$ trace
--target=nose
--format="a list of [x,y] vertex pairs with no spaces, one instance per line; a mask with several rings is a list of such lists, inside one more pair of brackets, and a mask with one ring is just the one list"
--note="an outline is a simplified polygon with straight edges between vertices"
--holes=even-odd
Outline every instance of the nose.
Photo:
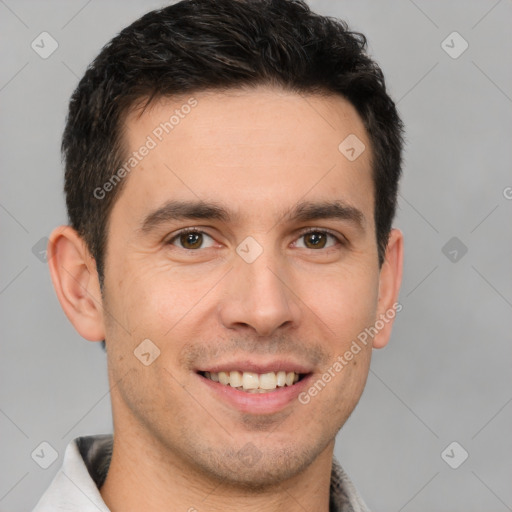
[[281,328],[294,328],[299,324],[301,312],[297,298],[293,291],[288,272],[274,255],[269,251],[265,251],[252,263],[245,262],[241,257],[236,256],[234,267],[228,275],[227,283],[218,309],[221,323],[228,329],[252,329],[260,336],[270,336]]

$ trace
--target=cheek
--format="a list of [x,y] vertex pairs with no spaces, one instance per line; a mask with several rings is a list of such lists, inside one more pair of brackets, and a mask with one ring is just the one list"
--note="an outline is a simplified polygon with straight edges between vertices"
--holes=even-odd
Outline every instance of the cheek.
[[123,319],[133,337],[155,335],[162,336],[172,327],[173,319],[181,317],[190,307],[190,302],[194,296],[194,290],[185,283],[181,283],[176,272],[167,265],[150,265],[142,261],[117,266],[110,276],[110,282],[115,288],[113,293],[116,302],[114,314]]
[[207,282],[195,279],[187,279],[172,271],[167,271],[151,275],[146,278],[142,277],[134,287],[142,290],[140,303],[135,304],[135,314],[139,320],[141,328],[145,328],[160,338],[166,338],[179,330],[181,326],[188,323],[189,316],[193,314],[197,307],[202,305],[201,300],[205,294],[205,289]]
[[311,282],[303,282],[300,289],[299,295],[307,305],[322,321],[318,325],[324,325],[331,338],[335,337],[339,349],[356,338],[358,334],[374,322],[376,316],[378,299],[378,279],[374,272],[368,269],[343,269],[322,278],[317,286],[311,286]]

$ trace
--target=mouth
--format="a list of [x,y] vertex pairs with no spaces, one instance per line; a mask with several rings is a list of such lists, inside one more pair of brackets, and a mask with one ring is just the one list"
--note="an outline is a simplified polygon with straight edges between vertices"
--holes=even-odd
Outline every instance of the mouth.
[[246,393],[256,394],[263,394],[272,393],[284,388],[293,386],[304,379],[309,374],[292,371],[283,371],[260,373],[236,370],[228,371],[213,372],[207,371],[199,371],[198,374],[211,381]]
[[240,359],[227,362],[220,362],[209,367],[195,368],[195,373],[204,387],[204,392],[215,400],[230,408],[246,414],[256,415],[261,414],[266,415],[278,413],[299,403],[296,397],[310,385],[314,375],[314,368],[310,365],[291,360],[277,359],[270,361],[257,361],[249,359]]

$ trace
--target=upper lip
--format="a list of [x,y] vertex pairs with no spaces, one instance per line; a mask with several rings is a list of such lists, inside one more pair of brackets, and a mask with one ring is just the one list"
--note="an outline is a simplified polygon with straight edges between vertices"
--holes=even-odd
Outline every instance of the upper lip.
[[298,374],[307,374],[312,372],[311,366],[306,365],[289,360],[281,359],[268,362],[257,362],[253,360],[238,360],[202,366],[195,371],[200,372],[206,372],[214,373],[235,371],[250,372],[261,374],[281,371],[290,372],[294,372]]

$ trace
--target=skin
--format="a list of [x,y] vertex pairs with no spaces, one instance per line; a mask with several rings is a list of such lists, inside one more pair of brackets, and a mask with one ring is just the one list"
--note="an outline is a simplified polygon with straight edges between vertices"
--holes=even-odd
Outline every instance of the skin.
[[[372,349],[386,346],[391,332],[392,320],[306,406],[295,400],[273,414],[242,412],[211,392],[194,370],[199,366],[236,358],[268,362],[276,358],[290,358],[312,368],[314,383],[363,330],[396,304],[401,280],[403,243],[401,231],[392,229],[383,266],[379,268],[373,215],[374,197],[371,169],[371,145],[362,122],[352,105],[339,96],[300,95],[271,88],[193,94],[199,103],[130,174],[114,206],[109,222],[104,295],[100,290],[94,259],[72,227],[60,226],[51,234],[49,259],[53,283],[64,311],[82,337],[92,341],[106,339],[115,435],[112,463],[101,493],[111,511],[224,510],[328,510],[330,476],[335,437],[358,402],[367,379]],[[212,219],[167,221],[146,234],[139,229],[146,215],[172,198],[182,201],[212,201],[240,215],[233,223]],[[143,113],[135,112],[126,118],[126,142],[130,152],[139,148],[149,134],[189,97],[160,100]],[[282,221],[282,214],[301,201],[341,201],[362,212],[362,225],[347,219],[325,219],[310,221]],[[353,133],[367,146],[362,155],[351,163],[338,149],[339,143]],[[160,350],[159,357],[146,367],[132,354],[143,339],[150,339]],[[198,249],[183,248],[183,238],[169,242],[180,229],[194,226],[205,233]],[[235,249],[249,235],[261,245],[263,252],[253,263],[246,263]],[[311,243],[311,237],[300,235],[305,227],[332,230],[344,244],[329,236],[319,248]],[[260,456],[255,464],[248,464],[238,453],[250,443]]]

